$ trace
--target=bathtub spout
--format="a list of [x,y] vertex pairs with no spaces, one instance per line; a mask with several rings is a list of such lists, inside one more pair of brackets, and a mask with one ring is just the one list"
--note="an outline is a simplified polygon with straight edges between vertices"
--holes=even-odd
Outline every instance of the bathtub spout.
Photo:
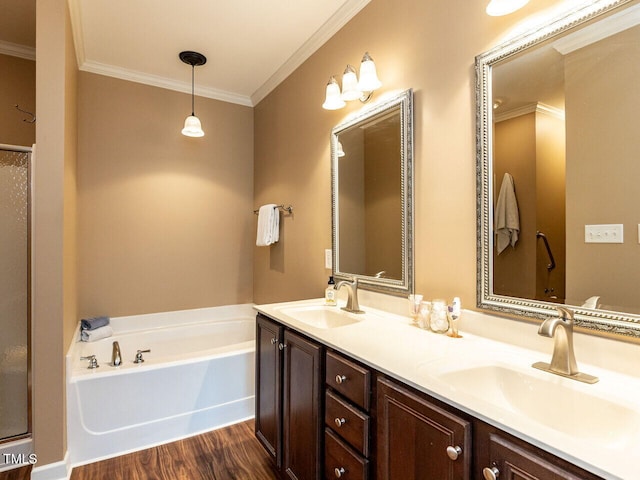
[[111,365],[114,367],[120,366],[122,362],[122,359],[119,345],[120,344],[116,341],[113,342],[112,354],[112,358]]

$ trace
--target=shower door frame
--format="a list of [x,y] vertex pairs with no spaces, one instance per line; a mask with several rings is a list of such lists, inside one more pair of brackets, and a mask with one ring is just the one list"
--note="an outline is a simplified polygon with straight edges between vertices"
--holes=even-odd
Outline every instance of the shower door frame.
[[22,153],[27,153],[29,156],[27,162],[27,431],[26,433],[0,439],[0,448],[14,442],[32,438],[32,352],[31,348],[32,332],[32,250],[32,215],[33,203],[32,199],[33,147],[29,147],[5,144],[0,144],[0,150]]

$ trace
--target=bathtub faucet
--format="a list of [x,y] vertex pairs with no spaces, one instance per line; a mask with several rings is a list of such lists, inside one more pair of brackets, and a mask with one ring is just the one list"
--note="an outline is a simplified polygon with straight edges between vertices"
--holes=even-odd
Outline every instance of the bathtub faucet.
[[116,341],[113,342],[112,353],[112,358],[111,365],[114,367],[120,366],[122,362],[122,359],[119,345],[120,344]]

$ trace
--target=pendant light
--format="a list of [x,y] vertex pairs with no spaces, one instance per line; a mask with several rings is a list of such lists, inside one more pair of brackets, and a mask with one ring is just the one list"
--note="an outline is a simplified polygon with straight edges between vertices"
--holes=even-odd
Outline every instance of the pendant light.
[[202,129],[200,119],[194,114],[194,74],[195,66],[200,66],[206,64],[206,57],[198,52],[190,51],[183,51],[178,55],[181,61],[192,66],[192,113],[186,119],[181,133],[186,136],[193,137],[200,137],[204,136],[204,132]]

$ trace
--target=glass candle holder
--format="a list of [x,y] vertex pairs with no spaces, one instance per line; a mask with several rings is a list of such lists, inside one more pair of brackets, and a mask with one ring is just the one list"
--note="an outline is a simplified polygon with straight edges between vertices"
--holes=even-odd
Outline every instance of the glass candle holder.
[[435,300],[432,302],[432,306],[429,325],[431,330],[436,333],[446,333],[449,329],[449,322],[447,312],[447,306],[444,300]]

